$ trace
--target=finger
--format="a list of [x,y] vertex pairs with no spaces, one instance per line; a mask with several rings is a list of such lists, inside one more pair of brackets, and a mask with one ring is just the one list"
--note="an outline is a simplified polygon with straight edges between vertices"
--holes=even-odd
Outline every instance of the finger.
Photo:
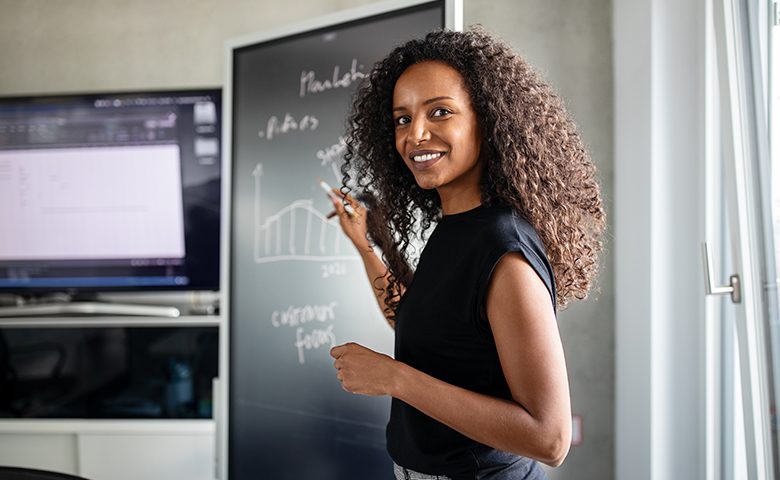
[[353,196],[349,194],[345,194],[338,188],[333,188],[333,192],[337,194],[339,199],[346,199],[346,202],[354,209],[359,208],[360,202],[357,201]]
[[348,205],[344,205],[344,209],[346,213],[347,213],[349,217],[356,217],[357,215],[357,209],[351,204],[346,204]]
[[345,345],[340,345],[335,347],[334,347],[330,350],[330,354],[333,358],[338,359],[345,353],[346,347]]
[[342,200],[338,198],[330,197],[334,208],[334,215],[337,215],[342,216],[345,212],[345,207]]
[[342,200],[334,200],[334,207],[340,216],[351,218],[356,215],[356,208],[352,204],[348,203],[345,204]]
[[354,203],[354,199],[351,195],[343,193],[340,188],[333,188],[332,190],[335,195],[339,198],[346,198],[349,203]]

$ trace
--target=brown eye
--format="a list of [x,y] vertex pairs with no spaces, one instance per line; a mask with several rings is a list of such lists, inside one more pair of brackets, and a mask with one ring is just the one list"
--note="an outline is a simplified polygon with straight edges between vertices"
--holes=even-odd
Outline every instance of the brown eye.
[[400,116],[395,119],[395,124],[398,126],[406,125],[410,122],[410,118],[407,116]]
[[452,113],[451,111],[445,108],[437,108],[432,111],[432,116],[435,117],[440,117],[448,115]]

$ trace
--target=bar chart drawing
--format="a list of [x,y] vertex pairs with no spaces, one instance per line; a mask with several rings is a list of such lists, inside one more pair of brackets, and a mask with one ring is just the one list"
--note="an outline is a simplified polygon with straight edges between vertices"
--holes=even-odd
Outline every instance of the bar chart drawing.
[[264,263],[295,260],[306,261],[340,261],[360,259],[349,242],[345,239],[342,230],[336,221],[331,221],[322,213],[314,208],[312,199],[298,199],[273,214],[263,218],[261,210],[262,204],[262,188],[263,166],[259,162],[252,173],[254,180],[254,259],[256,263]]

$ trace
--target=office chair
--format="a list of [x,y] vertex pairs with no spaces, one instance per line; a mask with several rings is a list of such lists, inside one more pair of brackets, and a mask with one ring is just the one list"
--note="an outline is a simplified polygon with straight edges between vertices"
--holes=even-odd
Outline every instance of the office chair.
[[0,466],[0,480],[88,480],[86,478],[63,473],[29,468]]

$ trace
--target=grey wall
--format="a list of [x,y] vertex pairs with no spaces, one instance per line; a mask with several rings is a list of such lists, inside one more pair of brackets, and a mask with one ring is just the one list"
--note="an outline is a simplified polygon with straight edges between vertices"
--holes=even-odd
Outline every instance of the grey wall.
[[[4,46],[0,61],[0,95],[219,86],[223,83],[224,40],[371,2],[364,0],[312,0],[293,2],[234,0],[217,2],[213,0],[73,0],[54,2],[47,0],[0,0],[0,45]],[[607,210],[611,212],[613,154],[611,0],[464,0],[464,25],[478,23],[504,39],[541,70],[565,100],[599,168]],[[608,479],[614,477],[614,353],[613,262],[608,231],[598,293],[560,313],[559,322],[567,357],[574,414],[583,416],[584,444],[572,449],[564,465],[550,473],[551,479]]]

